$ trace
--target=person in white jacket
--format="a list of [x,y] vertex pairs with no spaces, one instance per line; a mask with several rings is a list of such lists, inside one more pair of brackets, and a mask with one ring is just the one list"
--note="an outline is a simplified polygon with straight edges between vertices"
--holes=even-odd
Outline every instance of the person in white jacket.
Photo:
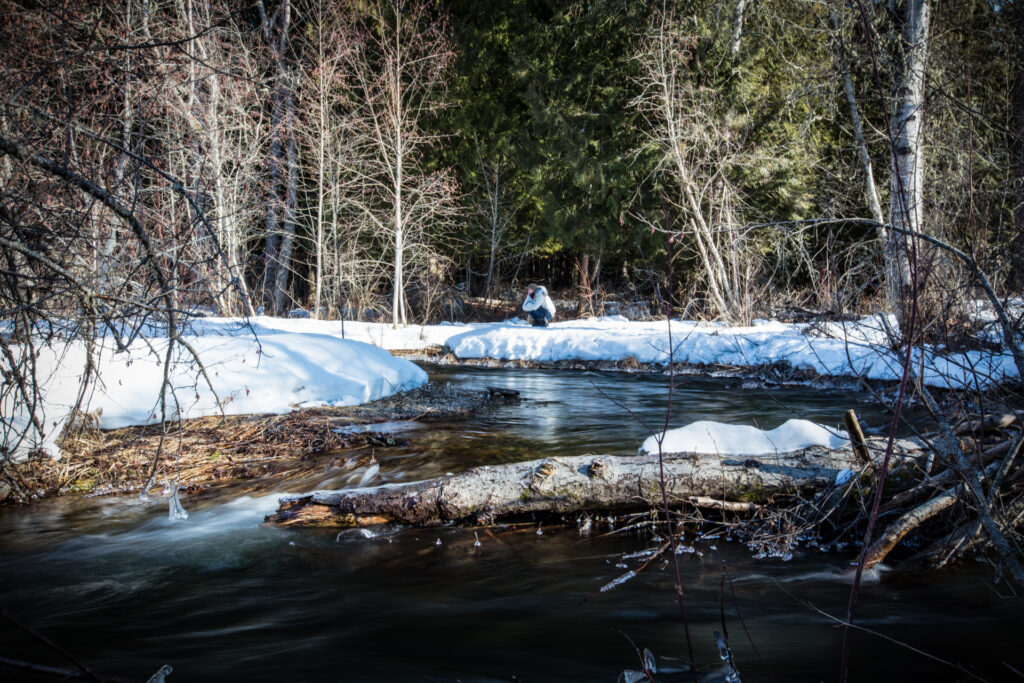
[[556,311],[555,306],[548,294],[546,288],[535,283],[532,283],[527,286],[527,296],[522,306],[523,310],[529,313],[532,326],[548,327],[548,322],[554,317]]

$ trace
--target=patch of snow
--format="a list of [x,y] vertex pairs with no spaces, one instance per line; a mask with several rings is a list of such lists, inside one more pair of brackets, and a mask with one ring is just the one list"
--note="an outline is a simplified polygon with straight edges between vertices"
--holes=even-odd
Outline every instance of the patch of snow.
[[[301,407],[356,405],[420,386],[428,380],[425,372],[412,363],[366,343],[317,333],[282,332],[261,336],[259,343],[250,336],[209,334],[185,338],[205,367],[206,377],[201,376],[199,363],[179,344],[169,370],[171,391],[167,397],[166,418],[190,418],[216,414],[282,414]],[[85,400],[84,410],[98,416],[98,427],[113,428],[157,422],[163,417],[159,399],[168,342],[166,338],[133,341],[126,353],[115,353],[110,339],[99,345],[97,361],[99,380]],[[14,455],[23,457],[30,449],[41,448],[57,456],[56,441],[76,400],[87,349],[80,343],[66,347],[42,347],[38,361],[44,394],[42,412],[46,433],[41,436],[33,429]],[[27,426],[27,416],[3,405],[5,415],[13,414],[14,426]]]
[[[813,446],[821,446],[832,449],[838,448],[848,443],[848,439],[835,430],[806,420],[791,419],[775,429],[764,431],[749,425],[733,425],[710,421],[698,421],[681,428],[665,431],[661,449],[665,453],[688,453],[730,455],[761,455],[797,451]],[[644,441],[640,449],[641,453],[656,454],[658,450],[657,438],[652,436]]]

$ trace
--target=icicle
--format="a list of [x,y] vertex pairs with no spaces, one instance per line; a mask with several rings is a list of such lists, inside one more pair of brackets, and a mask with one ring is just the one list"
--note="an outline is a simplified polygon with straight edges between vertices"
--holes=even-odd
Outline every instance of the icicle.
[[591,532],[592,526],[592,521],[589,516],[585,517],[579,525],[578,529],[581,536],[589,536]]
[[169,519],[174,521],[187,520],[189,516],[187,512],[183,507],[179,499],[179,493],[177,488],[175,487],[172,492],[169,502]]
[[649,649],[645,648],[643,652],[644,665],[647,670],[651,673],[656,673],[658,672],[656,661],[654,656]]
[[479,539],[478,533],[474,532],[475,539],[476,539],[474,543],[474,547],[479,547],[482,545]]
[[614,579],[601,587],[599,592],[606,592],[615,588],[636,577],[636,571],[631,570]]
[[166,676],[170,674],[173,670],[170,665],[163,665],[160,669],[147,680],[147,683],[166,683]]

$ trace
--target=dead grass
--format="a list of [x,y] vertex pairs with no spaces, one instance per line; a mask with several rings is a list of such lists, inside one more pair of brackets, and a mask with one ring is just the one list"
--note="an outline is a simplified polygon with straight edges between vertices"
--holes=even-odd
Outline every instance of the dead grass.
[[487,392],[431,385],[360,406],[309,408],[282,415],[213,416],[173,423],[108,430],[86,427],[66,436],[61,445],[63,457],[59,462],[44,456],[35,456],[17,466],[17,470],[3,473],[9,487],[8,503],[25,503],[51,496],[73,493],[98,494],[141,490],[152,471],[159,448],[160,456],[153,484],[163,484],[163,477],[189,491],[223,479],[249,479],[291,467],[322,454],[371,445],[385,447],[394,443],[390,435],[369,429],[355,433],[334,431],[342,426],[412,419],[431,421],[459,419],[479,410],[488,400]]

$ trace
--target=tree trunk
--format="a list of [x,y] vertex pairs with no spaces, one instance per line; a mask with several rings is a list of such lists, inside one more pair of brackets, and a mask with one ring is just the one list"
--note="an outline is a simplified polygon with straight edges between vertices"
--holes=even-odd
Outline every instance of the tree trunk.
[[[284,286],[287,281],[288,272],[294,232],[294,214],[297,186],[297,163],[290,128],[294,109],[289,90],[290,86],[284,53],[290,21],[290,0],[282,0],[273,18],[268,16],[262,0],[258,0],[257,4],[265,37],[276,68],[271,115],[271,154],[268,162],[270,182],[265,241],[265,298],[273,313],[279,313],[284,301]],[[285,191],[286,197],[282,197],[281,178],[286,146],[288,147],[288,179]],[[282,207],[285,214],[283,229],[279,226]]]
[[[925,68],[930,19],[930,6],[927,0],[905,0],[902,39],[903,53],[899,56],[898,75],[891,130],[892,162],[890,225],[903,231],[920,232],[923,224],[923,195],[924,161],[922,138],[925,98]],[[897,315],[901,330],[907,330],[912,299],[923,284],[915,281],[916,237],[893,229],[888,236],[885,247],[887,294],[891,308]]]
[[[426,481],[356,489],[324,491],[283,499],[277,513],[266,518],[273,523],[298,526],[358,526],[395,521],[420,526],[434,526],[457,522],[487,523],[499,519],[537,513],[557,514],[649,508],[660,500],[658,456],[650,455],[624,457],[584,455],[474,468],[456,475]],[[783,454],[749,456],[687,455],[665,456],[666,487],[671,504],[701,503],[709,498],[722,503],[761,503],[777,496],[830,488],[842,469],[858,470],[861,463],[850,447],[834,450],[815,448]],[[908,462],[922,453],[919,442],[899,441],[894,458],[897,466]],[[874,454],[884,450],[883,440],[869,440]]]
[[884,226],[885,220],[877,193],[872,164],[864,135],[862,122],[852,83],[851,75],[845,47],[842,36],[842,23],[834,0],[830,8],[830,16],[837,43],[837,60],[843,78],[844,90],[848,106],[858,154],[865,180],[865,194],[869,210],[873,219],[878,223],[878,236],[881,243],[886,244],[889,232]]
[[734,63],[738,56],[741,45],[741,41],[743,29],[745,6],[749,0],[736,0],[732,34],[730,42],[730,56]]
[[1016,291],[1024,290],[1024,4],[1018,1],[1003,7],[1012,25],[1016,48],[1016,55],[1011,96],[1014,129],[1011,144],[1012,171],[1015,178],[1015,193],[1014,222],[1015,232],[1010,245],[1010,286]]
[[294,132],[294,102],[289,83],[285,91],[286,129],[284,133],[287,137],[286,148],[287,178],[284,221],[280,243],[277,266],[275,270],[274,305],[275,314],[280,315],[284,310],[288,296],[288,280],[291,270],[291,257],[293,252],[296,220],[298,182],[298,163],[297,147]]

